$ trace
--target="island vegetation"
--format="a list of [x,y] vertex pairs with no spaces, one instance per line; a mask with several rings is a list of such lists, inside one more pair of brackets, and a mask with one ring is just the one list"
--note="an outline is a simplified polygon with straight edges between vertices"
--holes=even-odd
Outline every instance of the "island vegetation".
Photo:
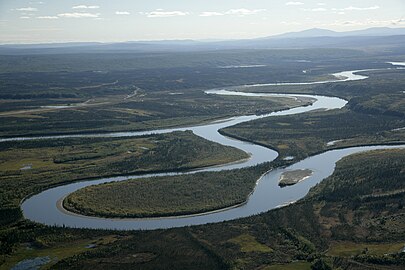
[[156,217],[186,215],[202,213],[239,205],[245,202],[262,174],[267,170],[268,166],[257,166],[244,169],[216,172],[208,172],[173,176],[136,179],[120,182],[116,182],[87,187],[70,194],[64,201],[63,206],[70,211],[90,216],[130,218]]

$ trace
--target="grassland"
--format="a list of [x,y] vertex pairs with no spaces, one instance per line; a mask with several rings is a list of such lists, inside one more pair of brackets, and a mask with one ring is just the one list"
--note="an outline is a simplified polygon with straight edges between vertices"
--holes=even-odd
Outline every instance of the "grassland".
[[269,253],[274,251],[269,247],[260,243],[252,236],[248,234],[243,234],[229,240],[229,242],[235,244],[239,246],[241,251],[245,253],[254,252],[265,253]]
[[14,256],[5,262],[4,264],[0,265],[0,269],[3,270],[10,269],[18,263],[22,261],[27,258],[49,257],[50,261],[44,265],[41,269],[49,269],[60,260],[85,252],[91,249],[95,249],[111,244],[116,241],[120,239],[122,240],[122,237],[118,235],[104,235],[102,236],[95,236],[84,239],[75,239],[69,242],[52,245],[48,247],[43,244],[41,248],[37,248],[39,243],[27,244],[18,246],[14,252]]
[[267,170],[264,166],[237,170],[218,172],[209,172],[186,175],[163,177],[157,177],[149,179],[136,179],[120,182],[110,183],[87,187],[70,194],[64,201],[64,207],[71,211],[87,215],[107,217],[154,217],[193,214],[215,210],[240,204],[246,201],[248,196],[252,191],[257,180]]
[[360,243],[346,242],[337,242],[332,244],[327,253],[329,256],[346,257],[357,256],[366,253],[370,255],[378,256],[382,256],[385,254],[390,254],[397,253],[403,249],[405,244],[404,242],[381,244]]
[[293,263],[268,266],[262,269],[269,270],[310,270],[311,268],[311,263],[307,262],[291,262]]

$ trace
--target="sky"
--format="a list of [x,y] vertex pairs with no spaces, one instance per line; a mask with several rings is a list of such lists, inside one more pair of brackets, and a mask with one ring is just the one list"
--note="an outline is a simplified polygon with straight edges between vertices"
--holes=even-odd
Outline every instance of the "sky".
[[314,28],[323,28],[339,31],[346,31],[377,27],[405,27],[405,0],[333,0],[178,0],[42,0],[34,1],[20,0],[0,0],[0,43],[37,43],[60,42],[115,42],[145,40],[191,39],[201,40],[212,39],[236,39],[261,37]]

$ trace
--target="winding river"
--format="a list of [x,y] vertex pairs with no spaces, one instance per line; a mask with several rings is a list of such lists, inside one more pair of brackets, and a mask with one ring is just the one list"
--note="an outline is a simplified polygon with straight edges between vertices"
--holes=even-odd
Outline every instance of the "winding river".
[[[405,147],[405,145],[398,146],[379,146],[357,147],[329,151],[303,160],[288,167],[272,170],[261,177],[257,182],[256,187],[246,203],[237,207],[224,209],[199,215],[176,217],[133,219],[121,219],[90,217],[71,213],[60,207],[63,198],[75,191],[88,186],[114,181],[123,181],[128,179],[174,175],[179,173],[167,173],[112,177],[73,183],[48,189],[25,200],[21,206],[25,218],[44,224],[80,228],[135,230],[141,229],[145,230],[178,227],[225,221],[254,215],[291,203],[305,196],[311,187],[333,173],[336,162],[343,157],[355,153],[369,150]],[[204,138],[221,144],[236,147],[252,155],[250,159],[240,163],[234,163],[187,172],[188,174],[205,171],[219,171],[247,167],[273,160],[279,155],[275,151],[258,145],[229,138],[220,134],[217,130],[240,123],[270,116],[287,115],[302,113],[318,109],[338,109],[344,107],[347,102],[338,98],[313,95],[297,95],[254,93],[236,92],[223,89],[205,91],[207,94],[232,95],[262,97],[287,97],[296,99],[305,98],[310,98],[316,101],[310,106],[299,107],[263,115],[238,116],[204,125],[191,127],[156,130],[141,132],[119,132],[103,134],[87,134],[12,138],[0,139],[0,142],[9,141],[79,137],[129,137],[152,134],[166,133],[176,131],[192,130],[195,134]],[[293,186],[282,188],[278,187],[278,179],[283,172],[297,169],[309,169],[314,172],[311,177]],[[301,85],[360,80],[368,79],[367,76],[359,75],[354,73],[367,70],[356,70],[333,74],[338,79],[326,81],[309,83],[283,83],[282,85]],[[247,85],[243,87],[251,87],[281,84],[271,84]]]

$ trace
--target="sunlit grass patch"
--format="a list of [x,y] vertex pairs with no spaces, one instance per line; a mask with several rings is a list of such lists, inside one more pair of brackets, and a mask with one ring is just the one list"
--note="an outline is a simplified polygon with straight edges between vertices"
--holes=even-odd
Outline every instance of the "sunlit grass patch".
[[241,235],[236,237],[229,240],[229,242],[239,245],[242,252],[257,252],[266,253],[273,252],[273,249],[265,245],[260,243],[252,236],[248,234],[243,234]]
[[383,243],[379,244],[361,243],[342,242],[340,243],[332,243],[327,254],[333,256],[345,256],[343,257],[353,256],[365,253],[372,255],[380,255],[396,253],[400,252],[405,246],[405,242],[399,243]]

